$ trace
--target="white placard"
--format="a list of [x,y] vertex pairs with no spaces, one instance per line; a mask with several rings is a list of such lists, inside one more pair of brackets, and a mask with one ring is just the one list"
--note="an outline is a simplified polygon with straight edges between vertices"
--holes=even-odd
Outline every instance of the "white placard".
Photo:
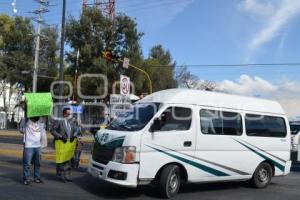
[[131,101],[129,96],[125,96],[116,94],[111,94],[110,97],[110,104],[131,104]]

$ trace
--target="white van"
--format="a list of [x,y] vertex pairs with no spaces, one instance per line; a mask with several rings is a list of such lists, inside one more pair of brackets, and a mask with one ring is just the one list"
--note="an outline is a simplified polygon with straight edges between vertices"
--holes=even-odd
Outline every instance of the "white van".
[[185,183],[213,182],[235,180],[250,180],[253,185],[258,188],[265,188],[270,182],[272,177],[286,175],[290,172],[291,163],[290,158],[290,146],[291,142],[289,122],[281,106],[276,102],[272,101],[226,94],[185,89],[173,89],[157,92],[136,103],[132,110],[123,117],[113,121],[107,129],[101,130],[97,133],[88,170],[94,177],[116,184],[127,187],[132,187],[152,183],[156,183],[163,197],[169,198],[174,196],[178,191],[180,186]]

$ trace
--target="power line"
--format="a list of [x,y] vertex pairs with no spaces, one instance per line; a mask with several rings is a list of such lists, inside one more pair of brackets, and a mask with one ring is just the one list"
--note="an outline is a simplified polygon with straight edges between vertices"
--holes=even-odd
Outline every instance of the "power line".
[[247,67],[256,66],[260,67],[269,66],[300,66],[300,62],[297,62],[293,63],[252,63],[234,64],[191,64],[173,65],[145,65],[145,67],[174,67],[178,68],[185,67]]

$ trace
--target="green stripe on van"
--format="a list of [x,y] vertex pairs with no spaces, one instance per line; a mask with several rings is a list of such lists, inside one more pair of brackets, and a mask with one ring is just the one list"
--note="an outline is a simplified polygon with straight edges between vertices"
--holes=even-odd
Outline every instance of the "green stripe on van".
[[285,170],[285,166],[270,158],[257,151],[249,146],[237,140],[235,140],[239,143],[250,150],[258,155],[263,158],[273,163],[275,167],[277,167],[279,169],[284,172]]
[[[244,172],[237,169],[232,168],[221,164],[220,163],[216,163],[205,159],[194,156],[180,152],[177,152],[177,153],[191,158],[197,160],[199,160],[206,163],[214,165],[218,167],[223,168],[227,170],[231,171],[240,175],[251,175],[248,173]],[[175,150],[159,145],[155,145],[171,151],[175,151]]]
[[167,155],[183,162],[193,166],[206,172],[216,176],[230,176],[230,175],[218,170],[201,164],[176,155],[170,153],[147,145],[149,147],[157,151]]

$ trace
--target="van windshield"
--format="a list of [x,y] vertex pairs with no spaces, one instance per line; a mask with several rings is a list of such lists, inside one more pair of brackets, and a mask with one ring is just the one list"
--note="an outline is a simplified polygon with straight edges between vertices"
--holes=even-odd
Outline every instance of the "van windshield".
[[161,103],[143,103],[139,104],[136,104],[128,111],[121,113],[117,116],[116,117],[107,128],[107,129],[111,130],[128,131],[136,131],[140,130],[145,127],[157,112],[161,106]]

